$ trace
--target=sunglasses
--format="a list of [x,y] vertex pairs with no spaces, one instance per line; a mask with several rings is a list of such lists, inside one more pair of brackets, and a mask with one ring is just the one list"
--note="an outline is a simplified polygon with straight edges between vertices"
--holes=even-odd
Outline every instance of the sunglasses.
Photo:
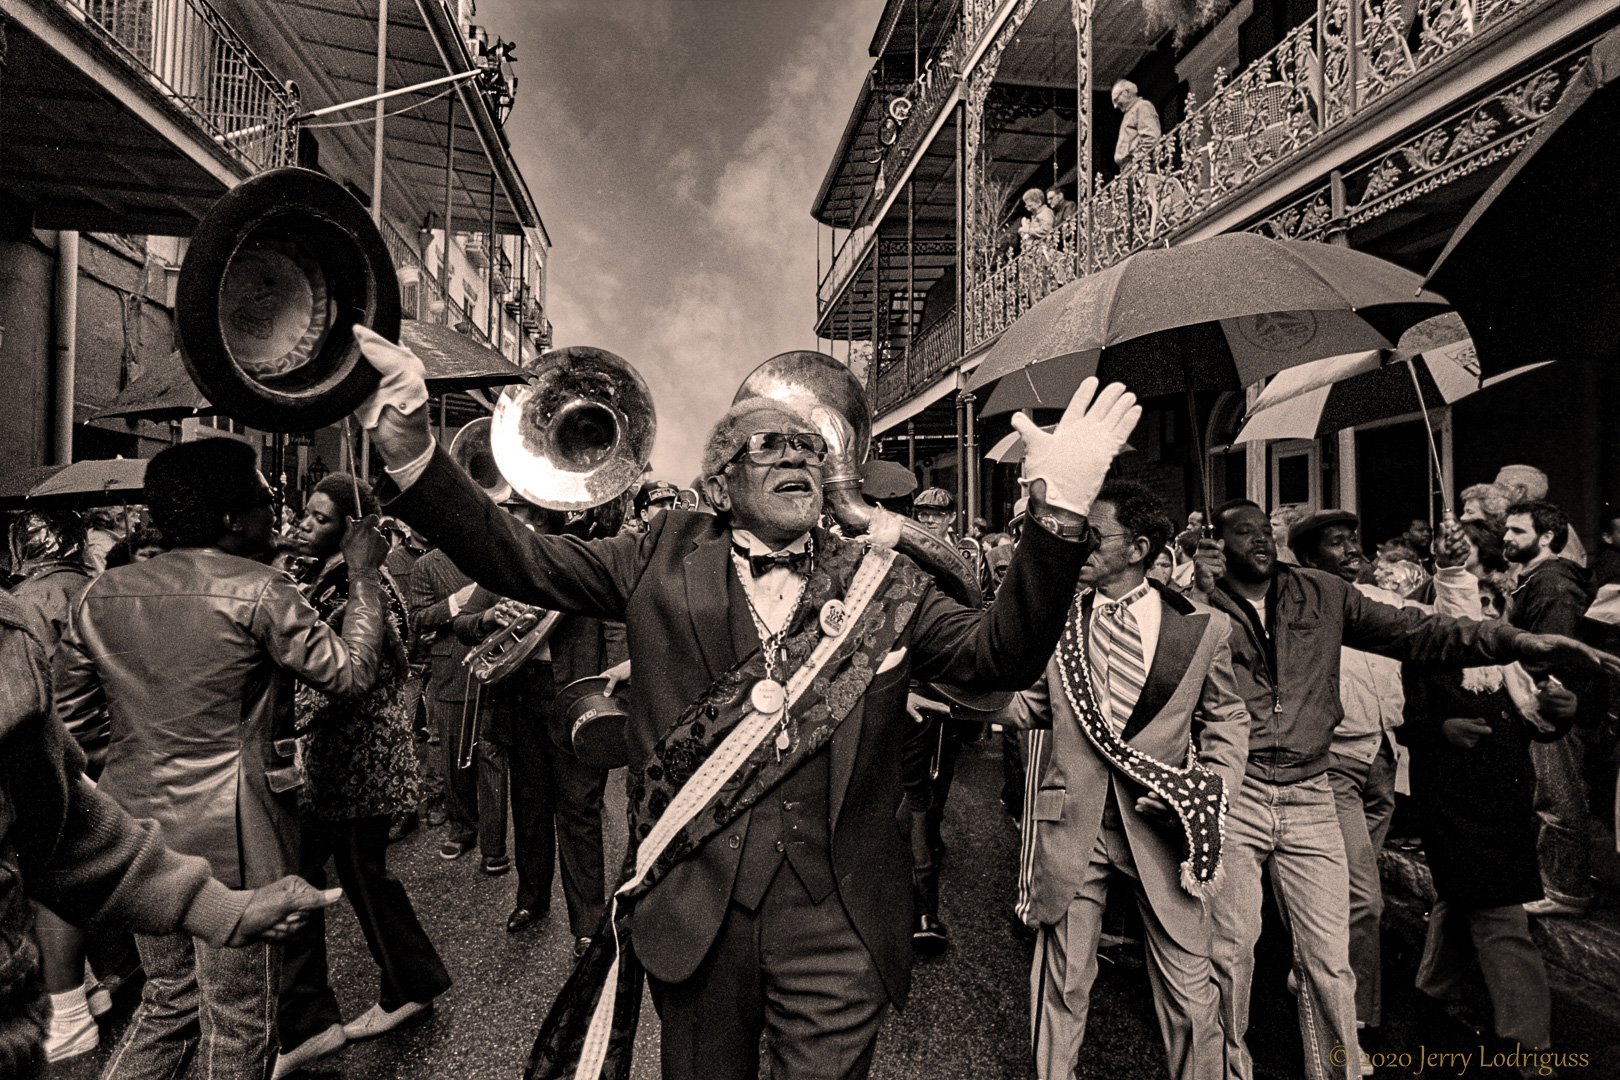
[[804,433],[757,432],[749,436],[748,440],[734,455],[730,462],[736,463],[746,456],[751,462],[761,465],[771,465],[781,462],[788,454],[790,449],[803,457],[807,465],[820,465],[825,459],[827,452],[827,442],[820,434]]

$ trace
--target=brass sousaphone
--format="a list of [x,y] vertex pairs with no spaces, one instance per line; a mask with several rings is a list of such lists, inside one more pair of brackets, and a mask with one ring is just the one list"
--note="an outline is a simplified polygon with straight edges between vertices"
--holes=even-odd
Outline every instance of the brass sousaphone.
[[[656,413],[646,383],[629,363],[613,353],[589,347],[570,347],[547,352],[529,366],[530,383],[505,388],[491,417],[474,420],[456,435],[449,453],[494,502],[505,502],[515,497],[551,510],[584,510],[613,501],[640,479],[656,434]],[[561,615],[533,607],[506,627],[487,637],[466,658],[470,676],[484,686],[497,683],[518,670],[554,632]],[[623,754],[625,713],[602,707],[574,727],[573,739],[583,758],[598,761]]]
[[[829,452],[821,472],[825,504],[847,537],[864,536],[875,545],[890,547],[906,555],[928,572],[947,595],[970,607],[981,607],[984,599],[976,574],[952,545],[922,527],[916,520],[868,503],[862,495],[862,468],[868,456],[872,420],[863,388],[849,368],[831,356],[810,351],[785,352],[764,362],[745,379],[734,398],[734,404],[749,398],[769,398],[782,403],[790,411],[806,417],[827,440]],[[941,686],[936,689],[954,704],[975,713],[993,713],[1006,705],[1012,695]]]

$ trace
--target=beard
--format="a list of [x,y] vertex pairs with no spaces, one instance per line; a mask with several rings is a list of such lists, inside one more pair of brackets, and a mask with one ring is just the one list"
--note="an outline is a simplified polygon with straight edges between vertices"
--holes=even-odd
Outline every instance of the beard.
[[1541,554],[1541,547],[1539,539],[1532,546],[1524,547],[1510,541],[1503,544],[1503,556],[1510,562],[1518,564],[1528,564]]

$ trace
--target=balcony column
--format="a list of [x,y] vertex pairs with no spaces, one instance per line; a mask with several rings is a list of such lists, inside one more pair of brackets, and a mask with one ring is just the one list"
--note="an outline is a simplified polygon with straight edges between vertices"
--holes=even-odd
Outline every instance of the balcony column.
[[[872,326],[872,358],[868,375],[871,408],[875,416],[878,407],[879,377],[882,364],[881,339],[879,318],[881,293],[882,243],[880,237],[874,237],[873,250],[873,268],[874,272]],[[852,282],[851,291],[856,286]]]
[[959,390],[964,381],[959,372],[958,377],[959,392],[956,399],[955,416],[955,437],[957,470],[956,497],[958,535],[965,535],[966,529],[965,515],[967,498],[967,415],[969,395]]
[[908,466],[914,475],[917,467],[915,426],[913,420],[908,420],[906,429],[908,453]]
[[915,183],[908,180],[907,187],[907,286],[905,308],[906,334],[906,382],[908,394],[914,387],[915,377],[913,362],[913,347],[915,332],[914,306],[915,302],[915,216],[914,196]]
[[979,516],[979,476],[980,466],[976,436],[976,421],[974,408],[977,397],[969,391],[961,395],[965,425],[965,453],[964,466],[965,484],[964,521],[961,535],[967,535],[971,530],[973,521]]
[[1076,136],[1077,202],[1084,206],[1091,194],[1093,117],[1092,112],[1093,88],[1092,53],[1092,14],[1093,0],[1071,0],[1071,11],[1077,39],[1076,61],[1077,65],[1077,131]]
[[[374,128],[371,197],[371,214],[378,227],[382,225],[382,196],[384,149],[384,122],[386,103],[380,96],[374,107]],[[389,0],[379,0],[376,58],[376,94],[381,95],[386,93],[387,72]]]
[[450,293],[450,250],[453,234],[453,209],[456,95],[450,95],[448,99],[446,157],[444,233],[442,250],[440,282],[441,298],[445,300],[443,321],[445,325],[452,325],[448,304]]

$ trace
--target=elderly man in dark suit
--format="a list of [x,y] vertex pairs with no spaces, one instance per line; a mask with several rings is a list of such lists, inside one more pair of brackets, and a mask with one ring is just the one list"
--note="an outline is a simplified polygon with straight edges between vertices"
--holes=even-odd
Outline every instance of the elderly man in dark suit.
[[1085,384],[1051,436],[1022,419],[1033,518],[993,608],[973,611],[947,598],[910,562],[820,530],[826,440],[806,418],[760,398],[734,405],[710,435],[703,462],[706,489],[719,517],[671,509],[645,533],[594,541],[532,534],[491,504],[430,438],[419,362],[405,350],[358,329],[365,355],[384,373],[383,389],[359,411],[398,488],[390,508],[435,539],[478,581],[500,595],[593,617],[625,620],[634,674],[628,742],[634,870],[616,898],[611,968],[588,952],[580,973],[600,972],[603,1000],[584,1006],[598,1021],[571,1037],[566,991],[536,1049],[543,1075],[595,1076],[606,1056],[623,1065],[629,1043],[602,1038],[603,1012],[617,1020],[615,995],[639,993],[639,978],[619,982],[627,964],[645,968],[661,1015],[662,1072],[669,1078],[757,1077],[762,1032],[774,1078],[864,1077],[888,1002],[903,1002],[909,988],[911,904],[907,852],[894,818],[901,799],[900,764],[908,679],[1015,689],[1036,679],[1060,632],[1076,577],[1093,544],[1083,515],[1140,411],[1122,387]]
[[[1210,951],[1211,924],[1200,897],[1181,882],[1183,825],[1164,800],[1139,781],[1137,766],[1080,716],[1065,686],[1060,657],[1054,658],[1042,680],[1015,700],[1013,712],[1020,726],[1039,728],[1033,740],[1031,794],[1026,800],[1018,914],[1040,934],[1031,976],[1032,1029],[1037,1071],[1042,1080],[1061,1080],[1073,1076],[1085,1030],[1109,880],[1117,874],[1131,883],[1144,924],[1150,980],[1172,1080],[1219,1080],[1224,1071],[1224,1040]],[[1101,540],[1081,574],[1082,591],[1069,611],[1074,634],[1084,635],[1102,720],[1126,747],[1178,770],[1188,764],[1189,746],[1227,792],[1241,784],[1248,743],[1249,712],[1234,683],[1228,617],[1149,582],[1145,571],[1174,529],[1157,498],[1139,484],[1117,481],[1104,485],[1090,514]]]

